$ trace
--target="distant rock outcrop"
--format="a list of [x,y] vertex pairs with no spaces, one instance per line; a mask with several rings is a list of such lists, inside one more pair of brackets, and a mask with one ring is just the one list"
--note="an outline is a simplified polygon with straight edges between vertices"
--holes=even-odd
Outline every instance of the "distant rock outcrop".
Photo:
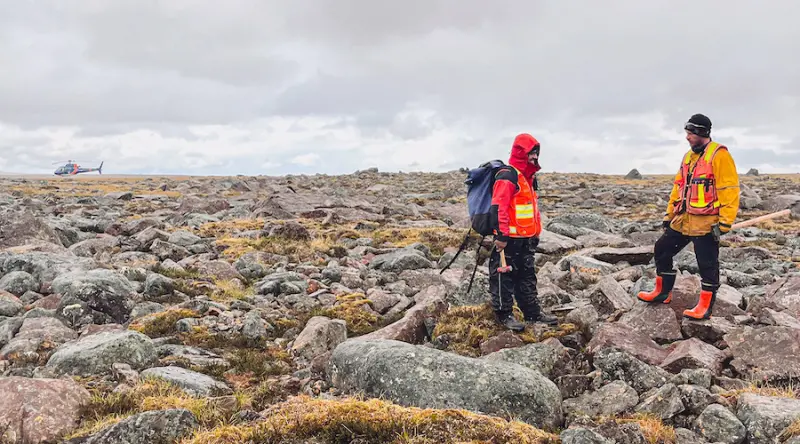
[[636,169],[632,169],[625,177],[627,179],[634,179],[639,180],[637,179],[642,179],[642,176],[640,172]]

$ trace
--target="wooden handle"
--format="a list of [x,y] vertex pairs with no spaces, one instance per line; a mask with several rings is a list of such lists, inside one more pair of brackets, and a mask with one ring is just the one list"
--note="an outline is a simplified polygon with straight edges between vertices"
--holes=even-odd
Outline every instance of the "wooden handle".
[[501,266],[504,268],[508,267],[507,266],[504,250],[501,250],[500,252]]
[[780,211],[761,216],[741,222],[732,225],[732,229],[736,229],[751,226],[764,221],[776,218],[781,216],[785,216],[791,215],[791,209],[787,209]]

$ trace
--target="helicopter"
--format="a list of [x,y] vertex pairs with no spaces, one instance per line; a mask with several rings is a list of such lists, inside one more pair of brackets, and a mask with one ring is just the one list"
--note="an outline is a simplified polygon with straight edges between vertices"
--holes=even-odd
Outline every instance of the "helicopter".
[[81,173],[85,173],[97,171],[100,174],[102,174],[103,160],[98,168],[84,168],[79,165],[75,162],[71,160],[67,160],[65,164],[61,166],[54,171],[54,174],[58,176],[72,175],[76,175]]

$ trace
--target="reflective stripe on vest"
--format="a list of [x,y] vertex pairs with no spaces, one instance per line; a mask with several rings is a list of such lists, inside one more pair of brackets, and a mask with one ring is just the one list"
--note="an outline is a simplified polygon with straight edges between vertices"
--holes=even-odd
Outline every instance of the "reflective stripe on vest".
[[517,173],[519,190],[514,196],[512,204],[514,210],[509,212],[509,235],[512,237],[526,238],[541,235],[541,220],[536,199],[536,195],[526,178],[515,168]]
[[713,141],[707,145],[704,155],[700,156],[692,168],[691,163],[692,151],[687,153],[681,166],[681,179],[675,183],[679,186],[679,199],[675,204],[675,213],[679,214],[684,212],[695,215],[718,215],[720,205],[717,192],[716,180],[713,169],[713,159],[718,150],[727,148]]

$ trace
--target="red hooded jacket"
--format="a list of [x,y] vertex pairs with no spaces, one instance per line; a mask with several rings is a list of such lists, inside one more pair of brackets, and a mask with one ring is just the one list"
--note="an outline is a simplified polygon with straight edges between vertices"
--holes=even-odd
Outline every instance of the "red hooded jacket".
[[[494,237],[498,240],[505,241],[509,240],[509,213],[512,208],[513,198],[517,191],[518,183],[516,170],[504,168],[497,173],[493,190],[492,205],[492,217],[494,226],[500,234]],[[528,162],[528,155],[535,148],[540,146],[539,142],[529,134],[524,133],[517,135],[512,146],[509,164],[519,170],[535,191],[538,187],[536,184],[535,175],[541,168],[537,161],[533,163]]]

